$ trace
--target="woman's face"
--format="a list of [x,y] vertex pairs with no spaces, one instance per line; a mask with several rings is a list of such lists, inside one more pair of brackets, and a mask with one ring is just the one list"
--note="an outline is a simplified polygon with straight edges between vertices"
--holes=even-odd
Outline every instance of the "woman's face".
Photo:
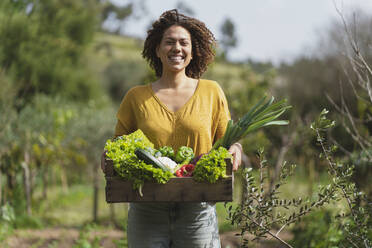
[[174,25],[165,30],[161,41],[156,51],[157,55],[160,59],[162,63],[163,68],[163,72],[166,71],[178,72],[183,70],[187,67],[190,62],[192,58],[192,49],[191,36],[189,32],[184,27]]

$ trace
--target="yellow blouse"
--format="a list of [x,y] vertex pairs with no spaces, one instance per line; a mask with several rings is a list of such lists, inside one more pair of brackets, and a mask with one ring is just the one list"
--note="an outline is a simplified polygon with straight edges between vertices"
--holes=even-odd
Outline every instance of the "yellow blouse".
[[159,99],[155,94],[150,84],[134,87],[128,91],[123,100],[117,113],[117,122],[115,130],[115,136],[123,135],[141,129],[144,133],[155,146],[157,148],[167,145],[172,147],[176,150],[182,146],[192,147],[196,155],[208,152],[212,147],[213,143],[224,134],[230,115],[226,98],[220,86],[214,81],[200,79],[194,93],[184,106],[175,112],[168,109]]

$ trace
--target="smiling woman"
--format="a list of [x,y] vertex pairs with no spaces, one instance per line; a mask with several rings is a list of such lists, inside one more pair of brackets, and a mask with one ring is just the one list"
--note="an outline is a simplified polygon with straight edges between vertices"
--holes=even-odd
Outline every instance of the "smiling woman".
[[[223,136],[230,116],[226,98],[218,83],[200,78],[214,57],[215,38],[202,21],[179,14],[175,9],[162,14],[149,31],[144,45],[143,56],[155,71],[158,78],[155,82],[147,85],[137,86],[128,91],[121,104],[117,115],[118,119],[115,132],[116,136],[128,134],[140,129],[157,148],[169,146],[176,150],[183,146],[192,148],[196,156],[210,151],[215,141]],[[128,247],[220,247],[215,204],[203,202],[193,203],[131,203],[128,215]],[[236,170],[241,160],[241,146],[235,143],[229,150],[235,158],[233,166]]]

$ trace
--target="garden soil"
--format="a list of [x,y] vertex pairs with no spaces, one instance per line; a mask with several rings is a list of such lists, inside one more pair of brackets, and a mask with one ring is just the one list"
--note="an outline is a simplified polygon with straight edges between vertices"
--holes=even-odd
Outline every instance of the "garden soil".
[[[34,230],[25,229],[19,230],[15,230],[13,235],[11,236],[3,243],[4,247],[15,248],[51,248],[49,247],[57,248],[69,248],[74,247],[79,239],[80,230],[76,228],[48,228],[50,229]],[[106,248],[115,248],[120,247],[117,242],[125,236],[123,231],[112,229],[106,229],[97,231],[99,230],[90,231],[88,238],[91,242],[95,239],[99,239],[99,246]],[[232,231],[220,234],[221,238],[222,248],[232,248],[239,247],[240,238],[235,235],[237,232]],[[283,247],[273,240],[262,242],[255,247],[259,248],[278,248]],[[281,236],[284,240],[289,240],[292,238],[290,233],[283,232]],[[249,238],[253,237],[247,236]]]

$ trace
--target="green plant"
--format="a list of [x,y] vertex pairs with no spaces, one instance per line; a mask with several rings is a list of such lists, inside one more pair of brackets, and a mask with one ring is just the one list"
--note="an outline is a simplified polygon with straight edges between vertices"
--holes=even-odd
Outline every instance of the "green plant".
[[77,238],[75,245],[74,244],[73,248],[99,248],[100,246],[100,238],[98,237],[97,236],[92,239],[90,236],[91,236],[91,232],[94,230],[95,226],[93,225],[86,225],[80,230],[78,240]]
[[246,187],[247,194],[240,204],[235,207],[226,205],[229,218],[232,224],[238,227],[241,231],[239,235],[242,237],[242,247],[248,247],[250,240],[243,237],[247,233],[253,234],[254,238],[250,241],[257,241],[263,238],[272,237],[288,247],[293,247],[280,237],[281,230],[298,221],[313,210],[322,206],[334,199],[334,189],[329,185],[320,187],[319,192],[316,198],[304,200],[300,197],[299,198],[285,199],[280,197],[279,192],[280,187],[284,185],[288,179],[293,173],[295,165],[289,165],[285,162],[282,164],[278,181],[272,189],[268,187],[268,167],[263,148],[258,151],[258,156],[260,163],[259,174],[259,178],[254,177],[251,168],[243,170],[244,187]]
[[135,150],[138,148],[145,149],[153,148],[154,146],[148,139],[140,129],[130,134],[117,137],[114,141],[108,140],[105,146],[106,156],[113,161],[114,168],[118,173],[119,175],[128,180],[133,181],[133,188],[138,189],[142,196],[141,189],[145,181],[155,181],[163,184],[169,181],[172,173],[168,171],[164,171],[159,168],[155,168],[151,165],[146,163],[138,158],[135,154]]
[[[343,239],[333,241],[337,243],[338,247],[363,247],[367,248],[371,247],[372,225],[370,218],[372,211],[371,205],[368,200],[362,192],[358,190],[352,179],[354,167],[351,165],[344,164],[334,158],[333,153],[337,150],[336,146],[328,144],[326,138],[326,132],[335,125],[334,121],[327,119],[328,110],[323,110],[315,121],[311,124],[311,128],[315,133],[317,141],[321,148],[320,158],[325,159],[328,165],[328,171],[331,181],[328,185],[322,186],[314,199],[309,199],[303,202],[301,198],[295,199],[282,199],[278,194],[278,189],[284,184],[286,179],[293,173],[294,166],[287,166],[286,162],[281,167],[279,180],[272,189],[265,189],[265,168],[267,167],[266,160],[263,155],[263,148],[257,153],[260,161],[259,177],[256,181],[249,168],[243,171],[247,195],[240,205],[233,209],[232,206],[228,206],[229,217],[232,223],[240,228],[242,238],[245,233],[250,233],[254,235],[253,241],[270,236],[276,239],[288,247],[292,247],[290,244],[280,238],[279,234],[288,225],[299,222],[303,217],[307,215],[315,209],[331,202],[337,202],[346,201],[347,209],[343,212],[337,214],[332,224],[342,231]],[[243,247],[247,247],[249,240],[247,239],[243,239]],[[273,232],[276,228],[278,232]]]
[[15,215],[14,210],[10,205],[9,203],[4,204],[6,205],[1,206],[0,211],[0,242],[4,240],[7,236],[11,234],[13,230],[13,224],[15,219]]
[[341,231],[336,228],[334,220],[334,215],[332,211],[324,209],[316,211],[303,218],[301,222],[295,225],[295,227],[291,230],[294,235],[294,237],[291,243],[294,247],[321,248],[338,248],[338,244],[344,242],[344,237]]
[[318,142],[321,147],[321,157],[326,160],[328,167],[328,172],[333,181],[331,185],[333,191],[338,192],[336,200],[340,201],[345,200],[347,204],[347,210],[337,215],[337,220],[338,228],[342,231],[345,238],[343,245],[349,245],[355,247],[364,247],[368,248],[372,246],[371,237],[372,224],[370,220],[370,216],[372,212],[372,207],[370,201],[356,186],[353,180],[354,169],[354,165],[346,164],[336,160],[333,154],[337,150],[337,146],[327,143],[326,136],[327,131],[335,125],[335,122],[327,118],[328,111],[325,108],[320,114],[316,121],[312,123],[311,128],[315,133]]
[[116,247],[121,248],[127,248],[128,246],[128,242],[126,238],[122,238],[118,240],[115,240],[114,242],[116,246]]
[[282,100],[273,104],[274,100],[274,97],[270,97],[272,98],[265,103],[266,97],[264,97],[255,105],[241,118],[234,125],[234,121],[232,119],[228,122],[224,136],[215,142],[212,149],[216,149],[221,146],[229,149],[232,144],[238,141],[243,138],[248,134],[260,128],[265,126],[276,125],[287,125],[289,121],[279,120],[275,120],[279,117],[291,106],[285,106],[286,100]]
[[215,183],[220,178],[226,177],[226,159],[231,158],[230,154],[224,147],[220,147],[217,149],[215,149],[204,155],[197,161],[195,168],[193,172],[193,176],[194,180],[202,182],[206,181],[210,183]]

